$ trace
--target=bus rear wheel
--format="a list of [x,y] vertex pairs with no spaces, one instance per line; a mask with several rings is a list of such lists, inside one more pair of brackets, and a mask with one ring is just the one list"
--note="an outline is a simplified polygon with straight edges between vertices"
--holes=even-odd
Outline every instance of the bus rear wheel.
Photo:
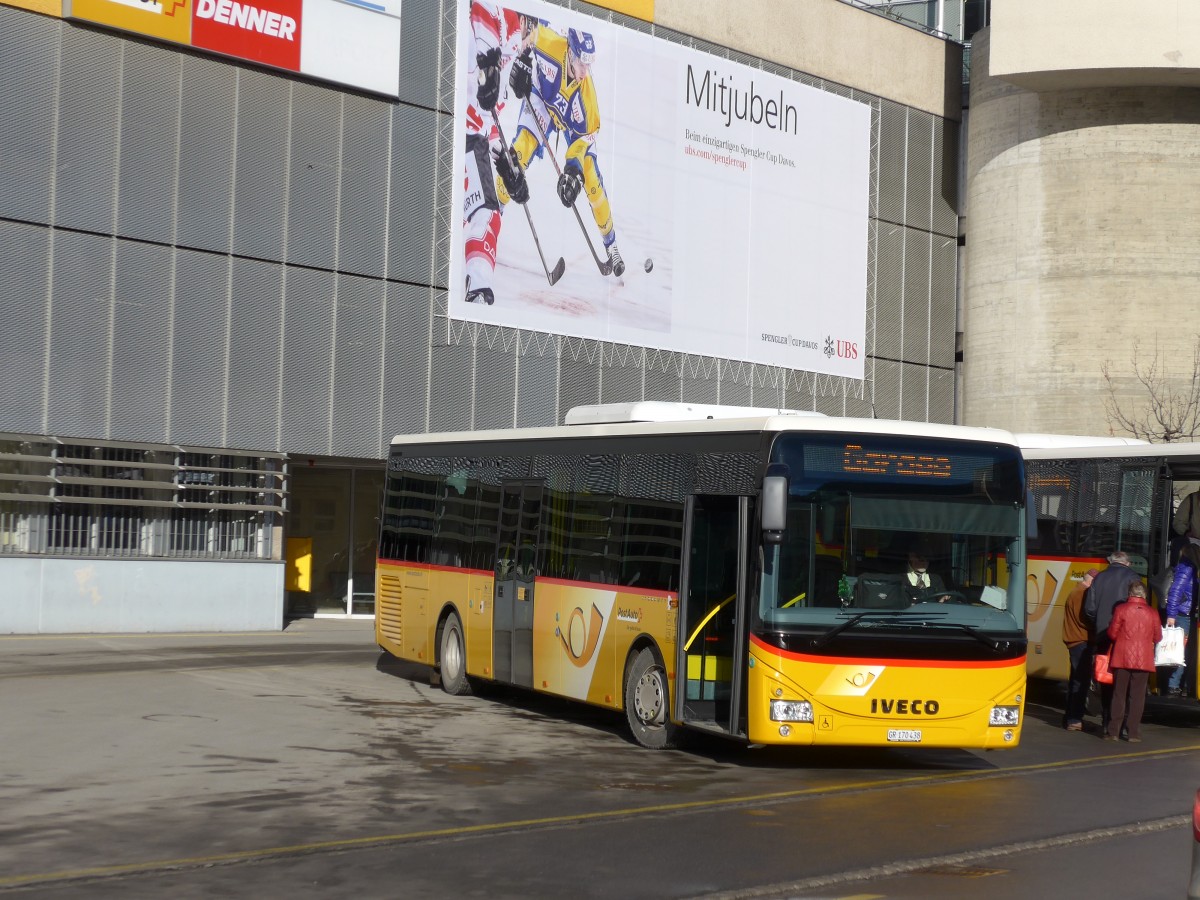
[[457,614],[451,612],[443,625],[440,652],[440,678],[442,687],[445,692],[452,695],[465,695],[471,693],[471,687],[466,674],[465,657],[465,644],[461,622]]
[[624,704],[628,724],[634,738],[641,746],[655,750],[673,748],[678,743],[679,728],[670,721],[669,710],[669,692],[665,668],[654,651],[646,646],[631,657],[626,673]]

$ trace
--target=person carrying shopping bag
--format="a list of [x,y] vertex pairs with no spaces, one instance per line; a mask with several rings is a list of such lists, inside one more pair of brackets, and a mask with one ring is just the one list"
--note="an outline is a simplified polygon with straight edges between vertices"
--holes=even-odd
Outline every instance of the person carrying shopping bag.
[[[1167,627],[1181,627],[1186,642],[1190,627],[1197,582],[1197,574],[1200,569],[1200,545],[1193,541],[1189,542],[1182,550],[1174,570],[1171,584],[1168,590],[1165,610]],[[1178,666],[1173,669],[1168,682],[1166,693],[1171,696],[1179,696],[1182,692],[1182,681],[1185,671],[1185,666]]]
[[1104,740],[1116,740],[1123,727],[1127,729],[1127,740],[1132,743],[1141,742],[1140,728],[1150,674],[1155,670],[1155,645],[1162,639],[1162,626],[1157,612],[1147,604],[1145,585],[1139,580],[1130,585],[1127,601],[1115,608],[1106,634],[1112,643],[1110,653],[1110,664],[1114,677],[1111,713],[1104,734]]

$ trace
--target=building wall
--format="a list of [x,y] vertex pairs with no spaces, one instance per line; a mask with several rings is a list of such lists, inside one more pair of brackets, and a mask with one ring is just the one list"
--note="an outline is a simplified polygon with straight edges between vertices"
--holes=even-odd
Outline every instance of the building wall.
[[993,4],[990,74],[1032,90],[1058,90],[1078,87],[1200,85],[1200,7],[1191,0],[1156,0],[1132,4],[1123,0],[1091,0],[1084,8],[1072,3],[1047,3],[1042,0],[1006,0]]
[[[455,42],[453,0],[406,4],[403,11],[400,102],[393,102],[0,5],[0,260],[9,324],[0,334],[0,427],[10,431],[379,458],[394,432],[552,423],[578,403],[649,399],[772,405],[943,422],[953,418],[958,124],[928,111],[946,86],[942,71],[957,70],[958,48],[832,0],[808,4],[760,3],[719,30],[710,27],[715,5],[660,4],[656,12],[672,29],[578,4],[588,12],[871,103],[873,111],[867,378],[861,382],[758,365],[453,322],[446,318]],[[867,62],[909,53],[935,85],[891,92],[906,81]],[[781,59],[766,62],[683,33],[685,29],[732,41],[744,25],[741,44]],[[772,39],[781,20],[822,35],[791,46]],[[854,88],[824,78],[848,78],[859,62]]]
[[1110,431],[1102,366],[1108,361],[1122,408],[1143,409],[1149,396],[1132,371],[1135,358],[1144,368],[1158,354],[1160,375],[1190,381],[1197,328],[1192,324],[1200,271],[1194,248],[1200,244],[1200,89],[1167,85],[1028,90],[990,71],[991,48],[1013,38],[1002,30],[998,13],[992,28],[976,35],[973,45],[967,167],[966,268],[964,299],[963,423],[1021,431],[1105,434]]
[[45,559],[26,557],[2,560],[3,576],[0,580],[0,633],[61,633],[154,632],[200,630],[279,630],[283,619],[283,564],[279,562],[234,563],[210,561],[161,560]]

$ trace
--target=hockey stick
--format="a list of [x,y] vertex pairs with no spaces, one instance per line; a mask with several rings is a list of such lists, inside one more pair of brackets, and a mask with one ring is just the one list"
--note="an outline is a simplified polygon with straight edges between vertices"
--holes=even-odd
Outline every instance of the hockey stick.
[[[530,211],[527,204],[520,204],[525,212],[535,245],[549,284],[553,286],[561,278],[565,271],[565,260],[560,256],[552,270],[547,264]],[[503,152],[510,152],[510,148],[502,130],[499,120],[493,109],[491,114],[502,144]],[[520,161],[516,159],[516,164],[523,174],[525,170],[521,166]]]
[[[600,258],[595,250],[582,217],[573,201],[571,206],[592,256],[601,274],[606,276],[612,273],[612,265],[609,260]],[[553,150],[550,146],[536,109],[527,97],[524,102],[530,107],[531,116],[537,129],[539,138],[549,157],[559,178],[561,178],[563,171],[558,162]]]

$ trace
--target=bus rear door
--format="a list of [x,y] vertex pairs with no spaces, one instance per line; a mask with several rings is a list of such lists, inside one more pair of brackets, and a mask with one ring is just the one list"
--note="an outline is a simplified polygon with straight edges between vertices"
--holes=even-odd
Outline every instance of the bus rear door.
[[515,481],[503,483],[495,565],[493,650],[495,679],[526,687],[533,687],[533,620],[535,579],[538,573],[537,551],[543,492],[542,482]]

